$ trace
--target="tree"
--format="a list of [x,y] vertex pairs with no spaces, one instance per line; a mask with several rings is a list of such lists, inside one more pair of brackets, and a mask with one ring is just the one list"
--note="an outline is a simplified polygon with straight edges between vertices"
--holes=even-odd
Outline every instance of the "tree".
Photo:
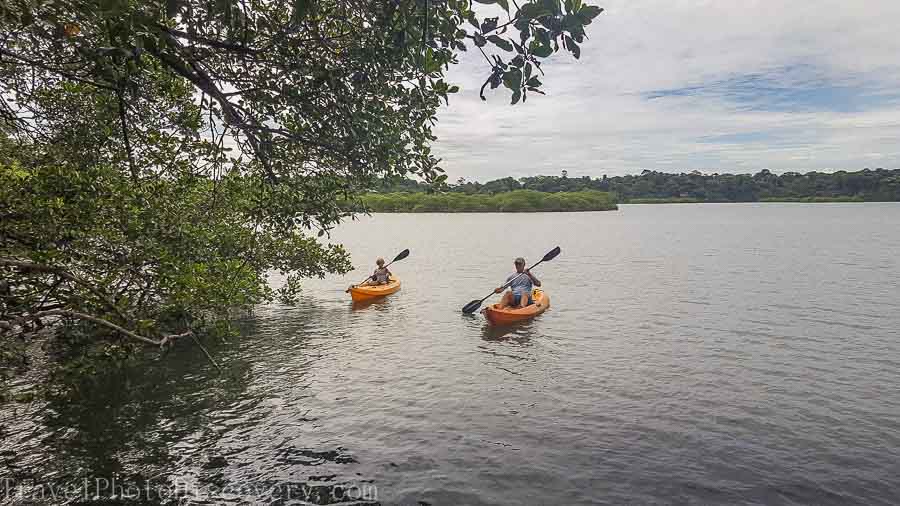
[[[88,0],[11,0],[0,6],[0,237],[0,271],[5,281],[0,307],[0,331],[19,333],[48,318],[87,324],[111,340],[126,337],[137,343],[163,344],[204,324],[221,319],[228,308],[249,306],[279,296],[287,302],[296,296],[301,277],[350,269],[345,250],[318,241],[354,207],[346,205],[381,178],[416,175],[441,185],[446,180],[429,146],[437,111],[458,89],[443,78],[458,52],[476,46],[490,66],[484,88],[506,87],[514,104],[541,90],[541,62],[562,47],[578,58],[585,27],[603,10],[576,0],[535,0],[511,9],[506,0],[480,0],[500,15],[488,18],[476,12],[468,0],[295,0],[287,3],[252,0]],[[277,294],[267,286],[268,271],[285,272],[288,281]]]

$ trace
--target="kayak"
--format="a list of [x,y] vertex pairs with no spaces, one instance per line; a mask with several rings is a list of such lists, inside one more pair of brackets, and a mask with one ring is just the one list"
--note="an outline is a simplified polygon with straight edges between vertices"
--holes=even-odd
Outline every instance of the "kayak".
[[500,308],[499,304],[494,304],[483,309],[482,312],[491,325],[507,325],[532,318],[544,312],[550,305],[550,300],[549,295],[542,290],[537,288],[532,291],[532,296],[534,303],[522,308]]
[[357,302],[370,300],[388,295],[399,291],[401,284],[399,279],[391,277],[387,284],[381,285],[370,285],[353,287],[349,290],[353,301]]

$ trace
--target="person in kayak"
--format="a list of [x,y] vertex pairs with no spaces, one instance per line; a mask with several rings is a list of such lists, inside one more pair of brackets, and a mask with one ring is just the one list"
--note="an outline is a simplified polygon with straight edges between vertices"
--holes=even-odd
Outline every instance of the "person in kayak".
[[385,261],[383,258],[379,258],[375,261],[377,266],[372,276],[365,281],[360,286],[383,285],[388,283],[392,273],[385,266]]
[[504,291],[507,283],[510,289],[505,293],[501,299],[500,304],[501,308],[510,307],[516,307],[523,308],[533,303],[532,292],[534,286],[541,287],[541,282],[529,270],[525,268],[526,263],[524,258],[520,257],[515,259],[514,264],[516,269],[516,273],[509,275],[505,284],[495,289],[494,292],[498,294]]

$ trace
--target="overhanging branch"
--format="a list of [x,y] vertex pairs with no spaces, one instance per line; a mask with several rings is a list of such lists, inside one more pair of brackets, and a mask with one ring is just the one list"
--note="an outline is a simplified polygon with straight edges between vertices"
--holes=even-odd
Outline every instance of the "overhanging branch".
[[139,335],[120,326],[101,318],[83,313],[69,310],[56,309],[54,310],[43,311],[11,319],[4,321],[0,321],[0,328],[10,330],[14,327],[30,321],[53,316],[59,316],[84,320],[89,321],[116,331],[125,336],[151,345],[159,346],[166,344],[167,340],[163,339],[158,341]]
[[116,87],[104,83],[100,83],[79,77],[73,74],[60,69],[51,67],[40,62],[23,56],[3,48],[0,48],[0,55],[4,55],[32,66],[53,73],[70,80],[110,91],[116,91]]

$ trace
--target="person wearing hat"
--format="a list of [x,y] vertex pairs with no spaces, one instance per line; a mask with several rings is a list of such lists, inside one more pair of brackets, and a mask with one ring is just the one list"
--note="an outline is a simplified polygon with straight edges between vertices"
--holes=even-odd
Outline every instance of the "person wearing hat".
[[524,258],[520,257],[515,259],[514,264],[516,272],[508,276],[505,284],[495,289],[494,292],[498,294],[504,291],[507,284],[510,290],[505,293],[501,299],[500,304],[501,308],[510,307],[517,307],[522,308],[533,303],[532,292],[534,286],[541,287],[541,282],[529,270],[525,268],[526,263]]

